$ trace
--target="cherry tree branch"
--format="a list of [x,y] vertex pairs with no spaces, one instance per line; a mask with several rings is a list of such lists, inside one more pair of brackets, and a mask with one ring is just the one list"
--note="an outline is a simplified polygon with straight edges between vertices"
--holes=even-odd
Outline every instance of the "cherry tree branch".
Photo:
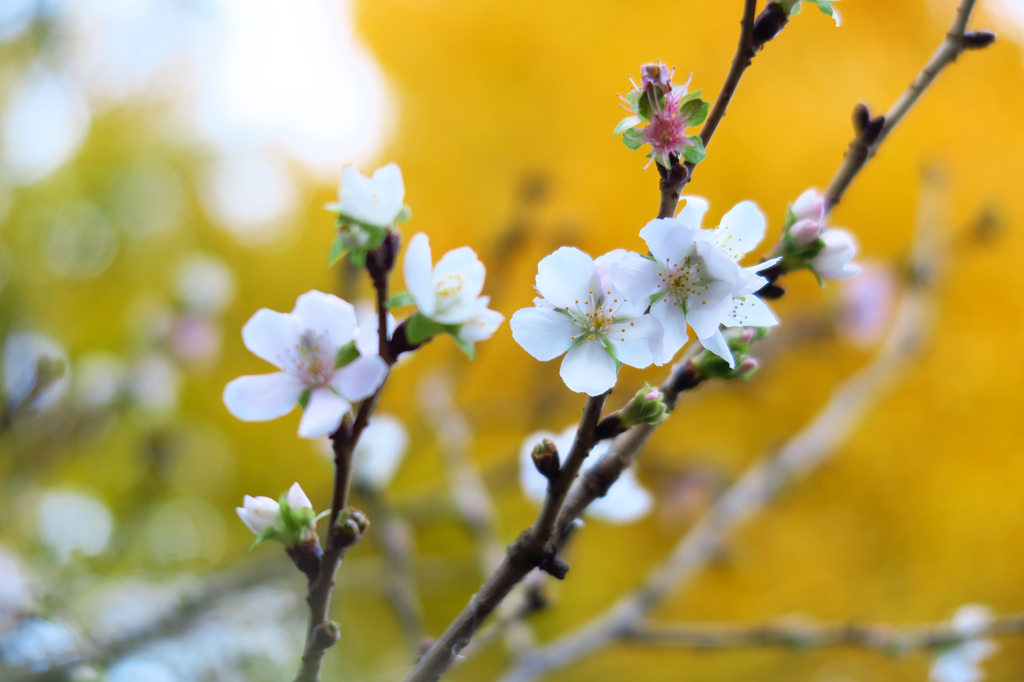
[[785,619],[756,625],[706,624],[644,624],[623,631],[622,638],[635,643],[705,650],[715,650],[751,647],[782,646],[789,648],[859,647],[881,651],[888,654],[931,649],[954,645],[973,639],[1024,634],[1024,612],[994,618],[967,637],[952,627],[949,621],[913,626],[898,626],[878,624],[865,625],[852,622],[835,624],[807,622],[794,619]]
[[550,572],[559,572],[559,566],[555,564],[553,540],[557,516],[572,484],[595,442],[595,430],[608,393],[587,399],[573,445],[558,473],[550,482],[542,507],[533,525],[521,534],[508,549],[501,563],[443,634],[421,658],[407,676],[404,682],[434,682],[440,678],[483,623],[498,607],[511,590],[534,568],[543,567]]
[[568,665],[641,626],[652,608],[664,601],[718,553],[727,535],[771,502],[793,480],[810,472],[824,461],[843,443],[871,406],[890,391],[924,347],[931,327],[934,295],[929,285],[938,280],[935,270],[941,266],[946,241],[935,236],[931,228],[940,218],[941,212],[924,200],[913,257],[913,275],[882,348],[873,360],[837,391],[813,421],[769,459],[757,462],[727,490],[679,542],[664,562],[653,570],[642,585],[591,622],[524,657],[502,678],[500,682],[530,682],[548,671]]
[[848,187],[864,166],[875,154],[882,143],[909,111],[942,70],[957,59],[964,50],[985,48],[995,40],[995,35],[986,31],[967,33],[966,27],[977,0],[962,0],[949,30],[939,47],[915,79],[881,119],[871,120],[865,107],[857,136],[850,145],[843,162],[825,191],[826,210],[831,210],[842,198]]

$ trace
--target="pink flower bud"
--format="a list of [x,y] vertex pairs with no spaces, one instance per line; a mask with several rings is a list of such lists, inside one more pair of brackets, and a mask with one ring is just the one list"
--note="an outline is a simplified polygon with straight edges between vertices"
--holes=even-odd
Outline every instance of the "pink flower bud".
[[742,342],[748,344],[752,342],[756,334],[754,329],[750,328],[745,328],[742,333],[740,339],[741,337]]
[[642,79],[641,84],[644,88],[649,82],[660,88],[666,89],[670,86],[672,72],[666,67],[659,62],[644,64],[641,68]]
[[825,202],[824,198],[817,190],[812,188],[807,190],[801,194],[792,206],[792,210],[798,221],[805,220],[810,220],[819,224],[824,223],[825,211]]
[[661,393],[657,390],[653,390],[645,395],[645,399],[649,401],[657,400],[661,397]]
[[854,275],[861,271],[859,267],[850,263],[856,253],[856,244],[852,234],[840,229],[830,229],[824,231],[820,236],[825,246],[811,262],[811,266],[820,278],[827,280],[834,280],[843,279]]
[[801,219],[790,227],[789,232],[793,239],[797,247],[802,248],[810,245],[818,238],[822,230],[822,224],[809,219]]
[[746,358],[736,370],[737,374],[742,375],[748,374],[756,370],[759,366],[758,360],[754,358]]

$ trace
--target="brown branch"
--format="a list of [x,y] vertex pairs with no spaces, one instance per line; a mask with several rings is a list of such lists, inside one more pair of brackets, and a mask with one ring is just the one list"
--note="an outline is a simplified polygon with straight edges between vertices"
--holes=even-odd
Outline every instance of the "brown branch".
[[651,609],[662,602],[717,554],[728,534],[776,498],[779,492],[794,480],[817,467],[841,445],[873,404],[889,391],[923,348],[931,326],[933,294],[928,285],[938,280],[933,269],[941,267],[946,241],[935,238],[930,229],[943,215],[924,199],[912,261],[914,276],[897,312],[884,345],[875,358],[842,387],[813,421],[769,459],[756,463],[718,499],[708,512],[682,537],[667,559],[650,573],[642,585],[588,624],[521,659],[500,682],[529,682],[548,671],[565,666],[622,637],[643,623]]
[[884,140],[909,111],[942,70],[957,59],[962,52],[968,49],[980,49],[991,44],[995,36],[988,32],[966,33],[966,26],[977,0],[962,0],[958,8],[953,22],[942,43],[915,79],[886,113],[880,127],[870,125],[862,126],[856,139],[852,142],[840,167],[825,191],[826,210],[830,210],[839,203],[850,184],[867,162],[873,157]]
[[557,515],[579,470],[594,444],[594,432],[608,393],[587,399],[573,444],[557,477],[550,482],[545,500],[535,522],[508,549],[501,563],[444,633],[430,648],[406,677],[404,682],[434,682],[440,678],[483,623],[498,607],[511,590],[534,568],[546,566],[548,571],[557,571],[558,567],[553,564],[554,548],[552,543]]
[[785,646],[799,649],[833,647],[860,647],[882,651],[888,654],[945,647],[976,639],[1024,634],[1024,612],[994,618],[967,637],[952,627],[949,621],[915,626],[865,625],[853,622],[838,624],[826,624],[787,619],[761,624],[741,626],[726,624],[645,624],[626,630],[621,637],[635,643],[706,650],[772,646]]

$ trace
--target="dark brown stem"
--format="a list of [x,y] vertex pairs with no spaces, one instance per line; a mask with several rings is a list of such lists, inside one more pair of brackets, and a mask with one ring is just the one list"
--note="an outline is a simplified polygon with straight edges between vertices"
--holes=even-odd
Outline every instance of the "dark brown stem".
[[[858,131],[858,135],[850,145],[843,162],[825,191],[826,210],[830,210],[839,203],[850,184],[867,162],[874,156],[881,144],[945,67],[956,60],[965,49],[979,49],[992,43],[995,35],[985,32],[970,35],[971,39],[965,38],[966,27],[976,0],[962,0],[952,24],[944,40],[919,74],[879,122],[880,128],[873,131],[870,126]],[[985,36],[985,40],[973,39],[975,35]]]
[[495,610],[514,587],[533,569],[540,566],[553,555],[552,543],[557,516],[572,484],[594,444],[594,431],[608,394],[589,398],[584,408],[575,439],[558,477],[551,482],[542,507],[533,525],[521,534],[509,548],[500,565],[443,634],[420,659],[406,678],[404,682],[434,682],[442,676],[486,619]]

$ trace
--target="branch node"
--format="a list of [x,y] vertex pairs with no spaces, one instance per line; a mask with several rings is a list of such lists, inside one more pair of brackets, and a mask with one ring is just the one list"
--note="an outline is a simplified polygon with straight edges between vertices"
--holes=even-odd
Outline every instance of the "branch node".
[[557,558],[556,553],[553,549],[545,550],[545,554],[539,563],[538,568],[559,580],[564,580],[570,567],[567,562]]
[[314,646],[321,650],[325,650],[330,648],[338,642],[340,638],[340,628],[337,622],[329,620],[319,623],[313,630],[312,635]]

